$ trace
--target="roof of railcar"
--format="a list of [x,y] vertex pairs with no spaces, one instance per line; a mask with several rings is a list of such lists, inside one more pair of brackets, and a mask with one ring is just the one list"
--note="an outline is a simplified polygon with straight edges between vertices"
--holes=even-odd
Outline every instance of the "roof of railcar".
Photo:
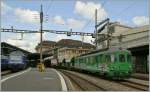
[[79,56],[76,57],[85,57],[93,55],[99,54],[102,53],[100,54],[105,53],[110,53],[122,51],[129,52],[128,50],[121,48],[109,48],[111,49],[105,48],[107,49],[101,49],[89,52],[90,53],[83,54]]

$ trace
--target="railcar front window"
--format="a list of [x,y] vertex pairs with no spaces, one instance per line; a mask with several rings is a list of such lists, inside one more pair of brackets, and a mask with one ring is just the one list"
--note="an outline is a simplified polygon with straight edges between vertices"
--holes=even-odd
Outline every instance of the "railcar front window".
[[125,55],[121,54],[119,56],[119,61],[121,62],[125,62]]
[[10,59],[12,60],[16,60],[17,61],[18,60],[22,60],[21,57],[22,56],[11,56]]

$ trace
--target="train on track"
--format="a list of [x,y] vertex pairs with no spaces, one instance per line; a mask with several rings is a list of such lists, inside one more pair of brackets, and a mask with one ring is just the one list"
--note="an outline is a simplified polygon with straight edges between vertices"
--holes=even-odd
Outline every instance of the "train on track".
[[1,70],[4,71],[2,70],[7,70],[8,68],[9,57],[5,55],[1,55]]
[[25,54],[20,51],[11,51],[13,52],[9,53],[9,55],[5,56],[7,55],[1,55],[1,68],[2,72],[4,70],[10,70],[14,72],[22,70],[26,68],[27,68],[27,60],[25,55],[23,55]]
[[130,51],[129,51],[125,49],[117,48],[119,49],[108,49],[98,50],[85,54],[78,56],[72,59],[71,62],[64,63],[63,61],[61,64],[61,66],[72,69],[89,72],[98,74],[105,77],[113,79],[122,79],[129,78],[131,75],[133,70],[132,65],[132,59]]

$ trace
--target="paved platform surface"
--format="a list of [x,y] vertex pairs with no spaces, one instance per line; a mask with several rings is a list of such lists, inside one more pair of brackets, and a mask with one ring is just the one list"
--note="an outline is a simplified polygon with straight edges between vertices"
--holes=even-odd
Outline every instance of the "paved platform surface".
[[[61,91],[62,89],[61,81],[59,75],[54,70],[49,68],[48,70],[47,68],[45,72],[40,72],[35,68],[33,69],[32,69],[20,75],[10,78],[6,80],[1,83],[1,90],[4,91]],[[3,78],[1,81],[4,80]]]
[[132,76],[132,77],[141,79],[148,80],[149,80],[149,74],[136,73],[135,72]]

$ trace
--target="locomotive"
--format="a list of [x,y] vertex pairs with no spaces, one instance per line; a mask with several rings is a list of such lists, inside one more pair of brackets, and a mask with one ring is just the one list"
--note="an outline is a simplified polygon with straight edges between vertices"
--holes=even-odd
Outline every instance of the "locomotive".
[[14,51],[9,54],[9,59],[8,68],[12,71],[19,71],[25,69],[27,66],[27,61],[26,63],[27,60],[23,52],[19,51]]
[[75,57],[74,60],[71,61],[68,67],[68,64],[61,64],[70,68],[71,68],[79,70],[86,71],[93,73],[96,73],[107,78],[116,79],[122,79],[129,78],[131,75],[133,70],[132,65],[132,60],[130,51],[126,50],[127,49],[123,49],[119,48],[121,49],[108,49],[98,50],[85,54]]
[[5,55],[1,55],[1,70],[4,71],[2,70],[7,70],[8,68],[9,57]]

